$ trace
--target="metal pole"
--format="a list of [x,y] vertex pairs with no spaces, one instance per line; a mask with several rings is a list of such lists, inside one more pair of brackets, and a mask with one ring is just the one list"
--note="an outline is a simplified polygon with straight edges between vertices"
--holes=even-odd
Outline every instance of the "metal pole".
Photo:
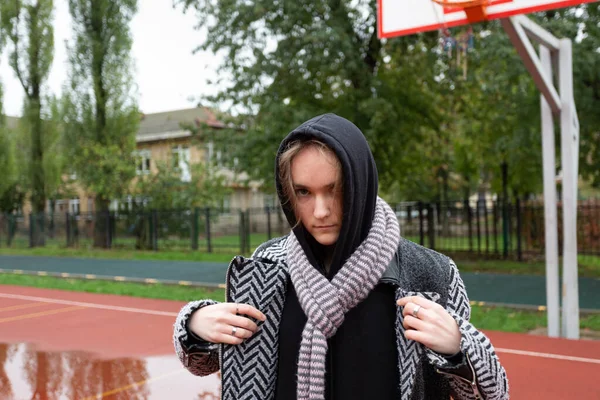
[[191,246],[192,250],[198,250],[198,239],[199,231],[198,233],[199,223],[199,210],[196,206],[193,210],[192,214],[191,229],[190,228],[191,234]]
[[[542,94],[540,97],[541,109],[542,140],[543,158],[543,180],[544,202],[545,228],[546,287],[546,294],[548,329],[548,337],[560,337],[559,284],[559,266],[557,222],[556,187],[555,176],[556,172],[554,126],[552,111]],[[552,66],[550,52],[545,46],[540,46],[540,57],[546,76],[552,77]]]
[[205,207],[205,220],[207,247],[207,252],[210,253],[212,252],[211,228],[210,221],[210,211],[211,211],[209,207]]
[[424,223],[423,208],[423,204],[420,200],[418,203],[419,223],[419,244],[424,247]]
[[271,224],[271,217],[270,206],[266,206],[265,211],[266,209],[267,225],[267,238],[269,241],[272,237]]
[[573,90],[572,57],[572,44],[570,39],[561,39],[559,54],[559,82],[561,101],[561,164],[563,175],[563,289],[562,297],[563,311],[562,319],[564,336],[570,339],[579,339],[579,310],[578,287],[577,242],[577,197],[578,163],[579,129],[576,114],[574,109]]

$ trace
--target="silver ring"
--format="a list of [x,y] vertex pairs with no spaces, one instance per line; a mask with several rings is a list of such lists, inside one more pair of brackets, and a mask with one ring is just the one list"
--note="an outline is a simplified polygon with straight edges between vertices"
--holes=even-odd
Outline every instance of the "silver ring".
[[415,305],[417,306],[413,309],[412,314],[413,317],[418,318],[418,313],[422,307],[419,305]]
[[231,334],[232,336],[236,336],[237,327],[233,326],[232,328],[232,332]]

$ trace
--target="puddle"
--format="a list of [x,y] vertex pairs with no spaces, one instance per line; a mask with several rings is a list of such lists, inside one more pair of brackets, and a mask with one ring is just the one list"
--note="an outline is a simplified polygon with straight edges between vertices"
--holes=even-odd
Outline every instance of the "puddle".
[[167,356],[140,358],[103,359],[84,352],[62,352],[42,351],[30,344],[0,344],[0,400],[43,400],[140,399],[164,399],[217,400],[220,389],[220,380],[218,374],[200,378],[192,375],[181,367],[179,360],[174,356]]

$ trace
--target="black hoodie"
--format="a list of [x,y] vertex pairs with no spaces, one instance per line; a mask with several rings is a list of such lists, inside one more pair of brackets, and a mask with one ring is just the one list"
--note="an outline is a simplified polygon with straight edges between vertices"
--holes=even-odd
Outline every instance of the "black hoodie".
[[[376,399],[380,400],[397,399],[399,382],[395,328],[396,312],[394,287],[379,283],[366,299],[346,314],[345,320],[334,336],[329,341],[326,370],[326,400]],[[335,152],[342,165],[344,195],[342,227],[333,251],[332,263],[327,277],[331,279],[368,234],[374,214],[378,189],[378,178],[376,166],[370,149],[362,132],[352,122],[333,114],[325,114],[305,122],[289,134],[281,143],[276,160],[276,177],[279,172],[277,167],[279,158],[291,142],[316,139],[326,144]],[[275,400],[295,399],[297,363],[302,331],[307,319],[299,304],[295,290],[290,283],[281,319],[278,376]],[[324,249],[300,224],[294,231],[310,262],[324,274],[322,256]],[[296,225],[295,215],[283,193],[281,182],[276,178],[276,187],[290,226]]]

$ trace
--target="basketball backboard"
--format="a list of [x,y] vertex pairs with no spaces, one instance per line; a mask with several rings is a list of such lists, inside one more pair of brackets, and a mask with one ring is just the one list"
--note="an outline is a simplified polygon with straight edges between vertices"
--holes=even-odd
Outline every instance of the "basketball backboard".
[[[389,38],[462,25],[468,23],[465,11],[458,7],[445,7],[430,0],[378,0],[378,30],[380,38]],[[597,0],[489,0],[486,7],[487,20],[509,17],[518,14],[524,14],[576,5],[582,3],[593,2]]]

